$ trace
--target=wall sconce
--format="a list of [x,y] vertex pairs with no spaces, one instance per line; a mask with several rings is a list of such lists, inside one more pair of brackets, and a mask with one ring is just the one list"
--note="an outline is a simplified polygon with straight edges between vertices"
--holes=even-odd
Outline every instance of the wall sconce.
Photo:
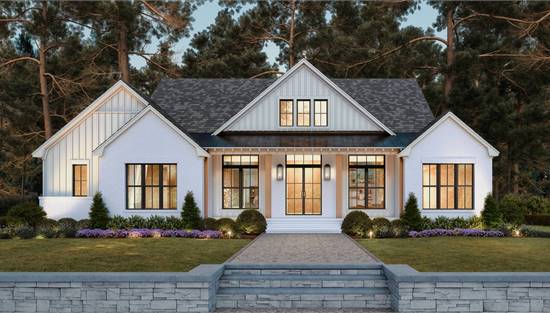
[[324,169],[324,174],[323,172],[324,180],[326,180],[327,181],[331,179],[331,168],[329,164],[325,164]]
[[284,177],[283,166],[282,164],[278,164],[276,170],[276,179],[279,181],[283,180]]

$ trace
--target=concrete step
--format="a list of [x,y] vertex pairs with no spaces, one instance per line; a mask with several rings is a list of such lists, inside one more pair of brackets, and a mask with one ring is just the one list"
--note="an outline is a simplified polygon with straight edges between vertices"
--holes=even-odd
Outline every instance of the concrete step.
[[220,280],[220,287],[245,287],[268,288],[282,288],[286,287],[307,288],[321,288],[334,287],[338,288],[353,287],[359,288],[366,287],[387,287],[387,281],[385,276],[377,275],[243,275],[236,274],[232,275],[224,275]]
[[390,296],[388,288],[245,288],[241,287],[239,288],[219,288],[216,298],[216,308],[352,308],[375,309],[390,309]]
[[354,269],[348,268],[344,269],[334,268],[286,268],[263,268],[229,267],[224,271],[224,275],[294,275],[322,275],[345,276],[345,277],[359,275],[375,275],[380,276],[384,275],[383,270],[380,266],[374,266],[369,268],[360,268]]

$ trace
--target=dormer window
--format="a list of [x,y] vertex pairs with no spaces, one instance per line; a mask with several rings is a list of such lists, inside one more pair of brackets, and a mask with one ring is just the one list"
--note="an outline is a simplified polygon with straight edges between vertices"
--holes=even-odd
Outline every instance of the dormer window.
[[282,127],[292,127],[293,125],[293,100],[283,99],[279,101],[279,125]]
[[297,126],[302,127],[309,127],[311,123],[311,118],[310,113],[311,111],[310,106],[310,100],[297,100]]
[[326,100],[315,100],[314,103],[314,126],[324,127],[328,126],[328,101]]

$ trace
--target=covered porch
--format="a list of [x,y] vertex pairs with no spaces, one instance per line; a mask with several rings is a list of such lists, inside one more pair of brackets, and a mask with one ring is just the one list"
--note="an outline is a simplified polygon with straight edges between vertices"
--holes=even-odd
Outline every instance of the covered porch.
[[214,148],[208,149],[210,157],[205,160],[205,186],[204,213],[205,217],[227,217],[236,218],[242,210],[250,208],[259,210],[268,220],[267,233],[339,233],[342,219],[350,210],[362,210],[371,217],[398,218],[402,209],[403,197],[403,173],[402,162],[397,155],[399,148],[366,148],[358,147],[310,148]]

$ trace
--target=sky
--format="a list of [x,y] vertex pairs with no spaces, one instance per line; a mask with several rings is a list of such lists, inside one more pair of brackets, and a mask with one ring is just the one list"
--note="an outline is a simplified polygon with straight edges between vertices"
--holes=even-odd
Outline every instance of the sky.
[[[206,1],[203,5],[199,6],[193,14],[194,20],[190,36],[182,39],[177,43],[174,49],[175,50],[174,61],[181,63],[183,54],[188,48],[193,35],[205,29],[214,22],[220,7],[217,1]],[[423,1],[420,8],[413,13],[409,15],[402,25],[404,27],[412,25],[426,29],[432,26],[436,19],[437,15],[437,11]],[[268,43],[263,51],[267,54],[269,63],[275,63],[279,51],[277,46],[273,43]],[[144,59],[138,56],[130,56],[130,61],[133,66],[140,68],[146,64]],[[158,43],[154,42],[145,49],[149,52],[154,52]],[[445,29],[440,32],[435,32],[436,35],[445,37]]]

